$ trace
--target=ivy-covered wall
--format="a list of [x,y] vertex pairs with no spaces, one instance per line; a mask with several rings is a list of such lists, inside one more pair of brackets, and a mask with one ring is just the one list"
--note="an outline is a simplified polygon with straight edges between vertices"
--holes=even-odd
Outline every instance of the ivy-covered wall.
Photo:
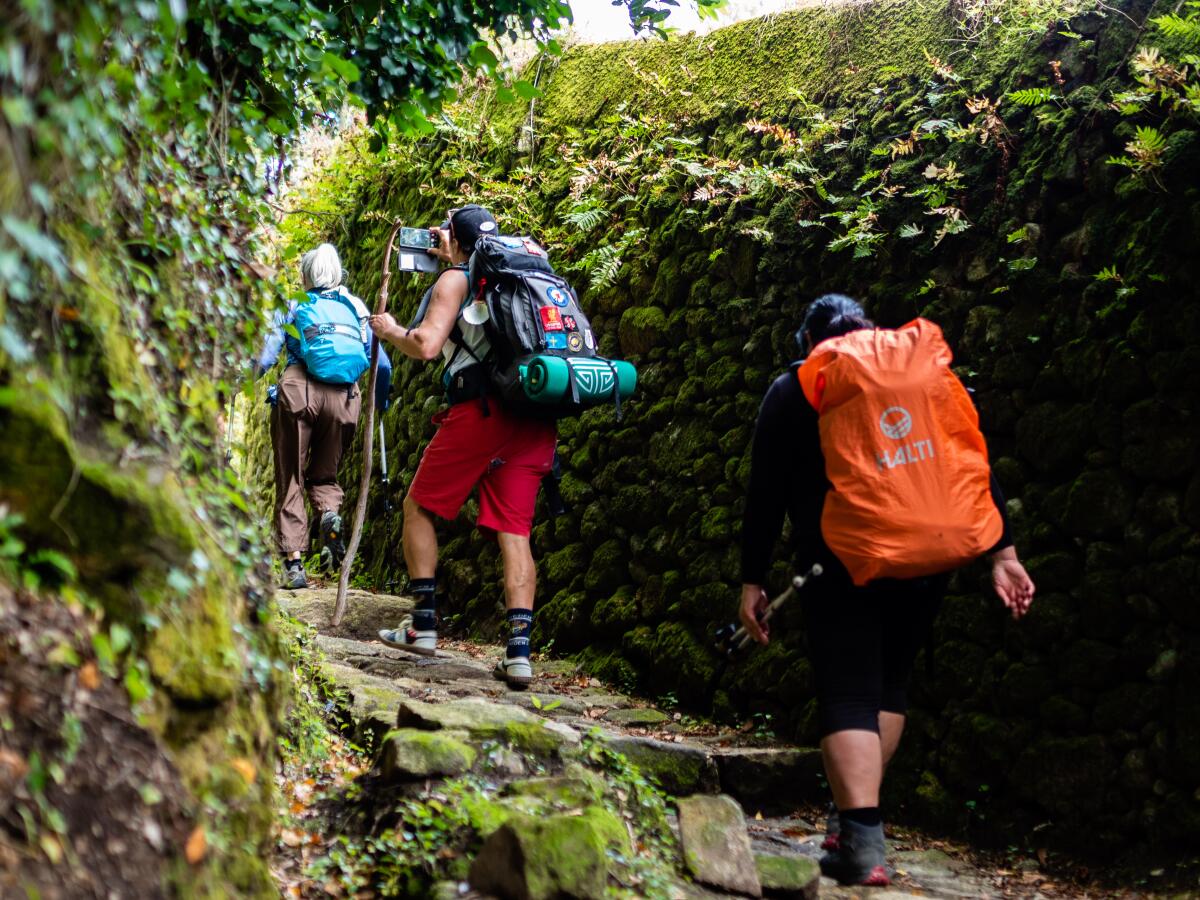
[[[1040,592],[1027,621],[1011,623],[977,567],[955,577],[928,663],[917,668],[908,736],[889,777],[891,812],[1094,850],[1129,840],[1188,845],[1200,829],[1200,672],[1198,410],[1200,193],[1195,74],[1181,68],[1196,36],[1183,23],[1161,24],[1154,4],[882,2],[783,13],[700,37],[578,48],[529,68],[543,96],[507,106],[488,92],[466,98],[433,134],[367,161],[352,139],[311,188],[285,226],[298,246],[328,237],[343,251],[355,292],[373,301],[388,222],[427,224],[465,198],[490,204],[507,230],[539,235],[557,266],[580,287],[603,351],[639,365],[639,394],[620,423],[606,407],[560,425],[567,516],[538,518],[533,537],[540,575],[535,643],[556,653],[576,653],[601,675],[729,717],[763,713],[781,738],[815,739],[811,675],[798,610],[785,611],[772,644],[726,670],[707,696],[717,665],[708,634],[736,612],[739,535],[752,426],[764,388],[796,352],[791,337],[809,300],[832,289],[860,297],[884,326],[922,314],[943,325],[978,404],[1020,547]],[[496,634],[502,600],[495,549],[469,527],[471,510],[443,531],[441,575],[451,624],[476,633]],[[395,497],[412,476],[439,403],[433,368],[402,362],[386,424]],[[400,516],[374,491],[362,553],[365,570],[379,584],[401,576]],[[426,283],[403,275],[392,309],[409,314]],[[780,549],[773,587],[799,565]],[[345,483],[357,480],[357,456],[350,455]]]

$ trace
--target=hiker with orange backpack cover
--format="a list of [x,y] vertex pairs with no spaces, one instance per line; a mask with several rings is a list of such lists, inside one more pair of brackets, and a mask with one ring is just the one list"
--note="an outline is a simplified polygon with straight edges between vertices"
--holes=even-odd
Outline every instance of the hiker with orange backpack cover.
[[905,721],[907,684],[917,654],[930,634],[951,571],[985,554],[991,556],[993,588],[1016,620],[1029,611],[1035,588],[1012,546],[1002,493],[991,472],[974,405],[950,368],[951,354],[938,326],[922,318],[897,329],[876,329],[856,300],[830,293],[811,303],[796,338],[806,358],[775,380],[764,397],[753,438],[750,480],[743,524],[741,621],[753,638],[766,645],[770,628],[759,620],[769,601],[763,583],[786,514],[792,525],[792,543],[803,564],[819,563],[826,573],[804,593],[802,603],[817,700],[824,765],[838,811],[827,832],[821,871],[845,884],[885,885],[889,883],[879,796],[883,774],[899,743]]

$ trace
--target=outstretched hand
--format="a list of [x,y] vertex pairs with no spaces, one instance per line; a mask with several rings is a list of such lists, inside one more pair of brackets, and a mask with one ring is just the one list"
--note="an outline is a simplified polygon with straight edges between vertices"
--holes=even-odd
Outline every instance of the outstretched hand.
[[1011,612],[1014,620],[1018,620],[1028,612],[1031,606],[1035,591],[1035,585],[1012,549],[1008,548],[1009,553],[1002,551],[993,557],[992,579],[994,588],[1002,601]]
[[769,625],[765,622],[760,622],[759,618],[766,610],[769,604],[769,599],[765,590],[761,585],[744,584],[742,588],[742,594],[739,612],[740,621],[751,638],[766,646],[769,641]]

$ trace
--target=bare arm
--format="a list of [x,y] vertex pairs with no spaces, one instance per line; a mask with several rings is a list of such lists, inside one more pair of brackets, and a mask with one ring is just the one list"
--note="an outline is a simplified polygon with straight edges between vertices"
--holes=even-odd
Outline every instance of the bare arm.
[[435,285],[432,297],[424,319],[419,325],[411,329],[401,327],[389,313],[370,318],[371,328],[378,337],[397,347],[405,355],[418,360],[429,361],[437,357],[450,335],[462,304],[466,297],[468,286],[466,274],[459,269],[444,271]]

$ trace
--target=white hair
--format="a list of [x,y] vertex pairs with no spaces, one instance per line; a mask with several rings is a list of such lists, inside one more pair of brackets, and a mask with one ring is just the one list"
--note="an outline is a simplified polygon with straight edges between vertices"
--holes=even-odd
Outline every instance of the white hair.
[[342,281],[343,271],[336,248],[332,244],[324,243],[304,254],[301,261],[301,271],[304,290],[325,290],[336,288]]

